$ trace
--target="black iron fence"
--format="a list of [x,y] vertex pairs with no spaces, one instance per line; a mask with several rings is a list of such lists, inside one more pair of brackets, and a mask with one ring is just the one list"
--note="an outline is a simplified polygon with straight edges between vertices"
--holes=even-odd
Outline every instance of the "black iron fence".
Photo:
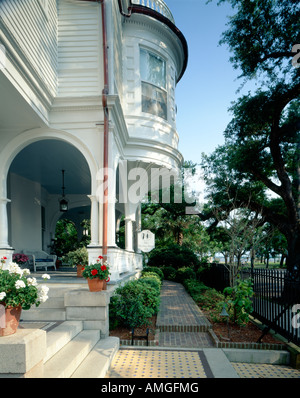
[[300,290],[299,281],[293,280],[285,270],[255,269],[252,274],[254,295],[253,302],[253,316],[263,322],[268,328],[267,330],[271,328],[295,344],[300,345],[300,317],[298,313],[300,309]]
[[[300,346],[300,284],[299,280],[295,280],[288,274],[286,270],[274,269],[243,269],[240,274],[242,279],[252,278],[253,284],[254,295],[253,300],[253,311],[252,315],[267,326],[267,330],[272,329],[294,343]],[[202,274],[201,279],[206,285],[221,291],[229,285],[229,271],[223,264],[212,264],[209,269]]]

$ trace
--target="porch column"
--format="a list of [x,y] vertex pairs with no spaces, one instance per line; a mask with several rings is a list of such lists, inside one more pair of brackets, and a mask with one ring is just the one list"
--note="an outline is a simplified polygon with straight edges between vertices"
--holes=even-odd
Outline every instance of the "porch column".
[[141,205],[140,202],[137,208],[136,215],[136,221],[135,242],[135,249],[137,253],[141,253],[141,251],[138,247],[138,233],[141,231],[142,227],[142,220],[141,209]]
[[107,243],[109,247],[115,247],[116,245],[116,222],[115,207],[115,203],[109,203],[108,206],[108,230]]
[[8,239],[8,222],[7,207],[7,203],[11,201],[10,200],[5,198],[0,198],[0,248],[9,248]]
[[8,222],[7,205],[10,201],[10,199],[4,198],[0,198],[0,258],[5,257],[3,256],[7,257],[8,261],[12,261],[12,254],[13,250],[10,246],[8,242]]
[[125,220],[125,249],[128,251],[133,251],[133,222],[131,219],[127,218]]
[[99,245],[99,220],[98,207],[98,203],[97,196],[93,195],[88,195],[91,201],[91,241],[90,245],[94,246]]

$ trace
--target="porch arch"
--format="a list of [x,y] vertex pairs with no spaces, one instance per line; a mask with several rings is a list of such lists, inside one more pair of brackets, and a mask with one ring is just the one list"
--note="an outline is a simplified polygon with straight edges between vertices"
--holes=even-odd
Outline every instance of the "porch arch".
[[38,128],[40,129],[35,129],[24,132],[13,139],[2,149],[0,159],[0,170],[2,178],[2,197],[7,197],[7,190],[6,183],[9,169],[14,159],[24,148],[33,143],[42,140],[53,139],[63,141],[72,145],[80,152],[81,152],[88,164],[91,177],[91,194],[95,194],[97,188],[96,181],[96,176],[98,168],[95,160],[92,154],[84,142],[77,137],[65,131],[61,130],[48,129],[44,128]]
[[[47,140],[60,141],[73,147],[82,157],[86,162],[88,172],[89,170],[90,185],[87,194],[91,195],[96,188],[96,177],[97,163],[93,155],[85,143],[83,142],[77,137],[65,131],[49,129],[32,129],[24,132],[20,135],[14,138],[2,149],[0,159],[0,171],[2,179],[0,190],[1,219],[0,236],[1,248],[13,249],[10,246],[11,242],[9,236],[9,219],[7,205],[10,201],[8,198],[7,185],[9,170],[17,156],[26,148],[35,143]],[[79,205],[91,205],[89,196],[87,196],[85,200],[79,199],[69,207],[74,207]],[[58,214],[53,217],[58,219]],[[54,227],[53,226],[52,222],[50,228]]]

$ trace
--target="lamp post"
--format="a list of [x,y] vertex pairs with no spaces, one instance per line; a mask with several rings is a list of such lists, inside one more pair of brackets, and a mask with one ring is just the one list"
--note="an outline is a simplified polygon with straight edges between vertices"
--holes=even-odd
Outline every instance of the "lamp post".
[[226,317],[227,328],[228,332],[228,340],[230,340],[230,336],[229,321],[229,315],[226,310],[225,305],[225,304],[224,302],[222,310],[220,314],[220,316],[225,317]]
[[65,170],[62,170],[62,197],[59,203],[60,203],[60,211],[63,212],[67,212],[68,210],[68,201],[66,200],[64,190],[65,190],[64,181],[64,176]]

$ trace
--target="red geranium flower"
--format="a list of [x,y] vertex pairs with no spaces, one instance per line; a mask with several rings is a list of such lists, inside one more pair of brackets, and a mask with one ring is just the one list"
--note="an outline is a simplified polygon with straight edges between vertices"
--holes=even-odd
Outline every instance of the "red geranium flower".
[[105,265],[104,264],[101,266],[101,270],[104,271],[107,269]]
[[101,255],[97,257],[100,259],[104,259],[103,258]]
[[95,269],[93,269],[91,272],[92,275],[94,276],[99,272]]

